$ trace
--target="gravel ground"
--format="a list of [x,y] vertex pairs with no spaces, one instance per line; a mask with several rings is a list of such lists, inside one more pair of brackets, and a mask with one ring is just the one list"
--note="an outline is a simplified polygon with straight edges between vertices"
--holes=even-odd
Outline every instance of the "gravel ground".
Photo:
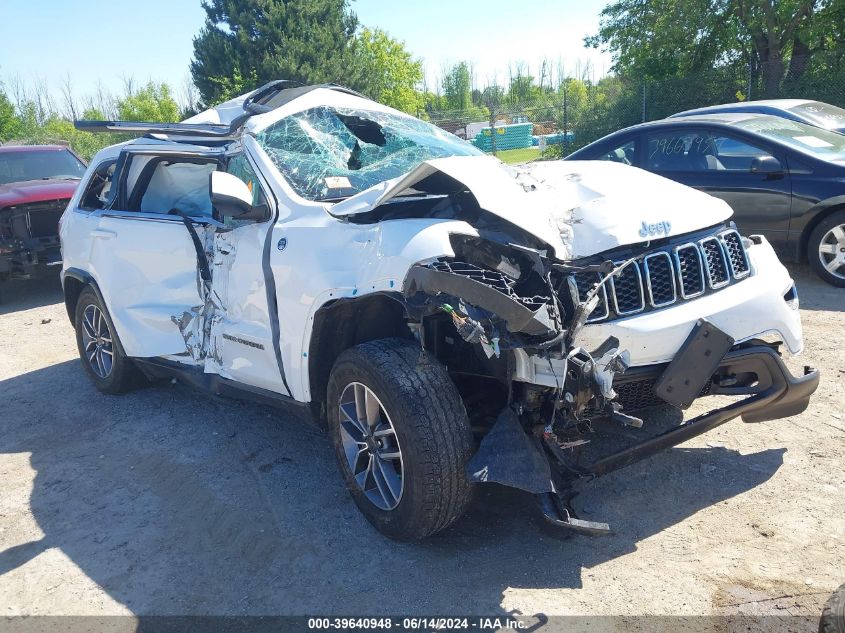
[[327,439],[308,425],[260,406],[206,397],[179,385],[161,384],[118,398],[96,393],[78,364],[73,336],[56,283],[41,283],[19,288],[13,302],[0,309],[0,616],[51,614],[370,614],[425,613],[667,615],[818,614],[827,595],[845,579],[845,359],[841,344],[845,320],[845,291],[825,286],[804,269],[796,269],[806,338],[806,353],[789,361],[795,372],[805,363],[822,369],[822,383],[807,412],[791,419],[751,425],[735,421],[651,459],[585,486],[574,504],[586,518],[608,521],[616,531],[609,537],[557,540],[540,531],[526,498],[493,485],[480,491],[468,515],[456,527],[419,545],[397,544],[378,535],[363,519],[344,490]]

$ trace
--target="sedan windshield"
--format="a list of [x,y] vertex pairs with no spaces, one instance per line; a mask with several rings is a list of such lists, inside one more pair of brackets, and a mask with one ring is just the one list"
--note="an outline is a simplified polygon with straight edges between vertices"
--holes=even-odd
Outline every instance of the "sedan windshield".
[[479,155],[483,152],[453,135],[432,125],[411,117],[382,112],[342,108],[317,107],[288,116],[256,135],[257,141],[297,193],[304,198],[317,201],[344,198],[355,194],[383,181],[401,176],[426,160],[451,156]]
[[831,160],[845,160],[845,136],[837,133],[802,123],[776,117],[766,116],[748,118],[735,124],[737,127],[787,145],[800,151],[813,154],[822,159]]
[[6,184],[25,181],[51,179],[79,179],[84,173],[86,166],[70,152],[66,150],[33,150],[29,151],[22,150],[0,153],[0,184]]

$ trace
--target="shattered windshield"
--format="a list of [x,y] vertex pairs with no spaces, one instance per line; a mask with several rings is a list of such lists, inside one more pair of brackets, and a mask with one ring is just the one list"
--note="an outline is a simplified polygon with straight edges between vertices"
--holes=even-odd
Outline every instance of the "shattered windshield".
[[403,175],[426,160],[451,156],[480,155],[481,151],[451,134],[418,119],[389,113],[355,109],[319,107],[294,114],[279,121],[258,134],[256,139],[297,193],[304,198],[316,201],[349,197],[381,182]]

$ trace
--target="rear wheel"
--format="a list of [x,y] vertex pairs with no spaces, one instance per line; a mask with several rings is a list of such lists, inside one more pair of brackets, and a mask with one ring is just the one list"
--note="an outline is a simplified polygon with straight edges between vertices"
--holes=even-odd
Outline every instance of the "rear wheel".
[[815,227],[808,240],[808,256],[810,264],[820,277],[827,282],[838,287],[845,287],[845,210],[840,210],[826,218]]
[[419,345],[402,339],[383,339],[359,345],[342,353],[332,369],[327,392],[329,429],[346,486],[362,513],[382,533],[399,540],[419,540],[446,528],[462,515],[470,498],[470,485],[463,471],[473,449],[473,438],[464,405],[444,366],[421,351]]
[[81,293],[76,304],[75,321],[76,335],[79,354],[84,368],[98,390],[110,394],[126,393],[144,381],[141,373],[134,365],[131,360],[122,354],[105,308],[101,303],[96,293],[88,286]]

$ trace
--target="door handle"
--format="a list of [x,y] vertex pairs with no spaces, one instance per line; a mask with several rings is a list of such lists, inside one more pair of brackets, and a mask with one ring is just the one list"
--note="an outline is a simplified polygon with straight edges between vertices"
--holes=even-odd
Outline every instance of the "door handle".
[[91,236],[96,238],[105,239],[111,239],[117,236],[115,232],[107,230],[101,229],[93,229],[91,232]]

